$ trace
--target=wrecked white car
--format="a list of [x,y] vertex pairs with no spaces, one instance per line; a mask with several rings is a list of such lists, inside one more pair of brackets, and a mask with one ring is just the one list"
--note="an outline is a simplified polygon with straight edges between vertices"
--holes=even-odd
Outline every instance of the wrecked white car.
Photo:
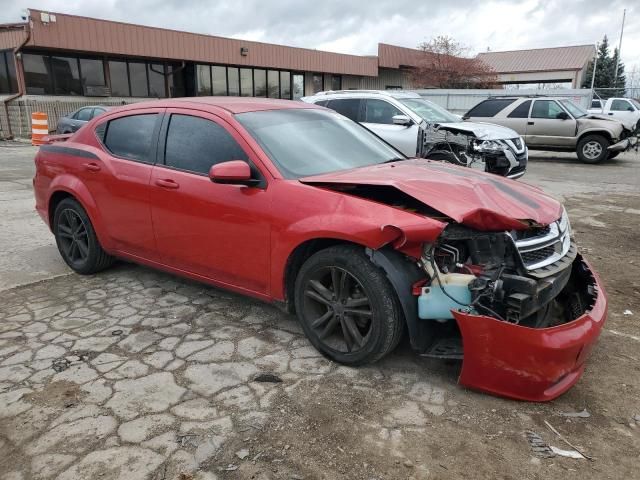
[[525,174],[528,158],[528,150],[522,137],[512,129],[493,124],[464,122],[457,116],[412,92],[392,91],[346,90],[321,92],[311,97],[303,97],[303,101],[332,109],[361,124],[408,156],[440,160],[481,170],[510,178],[518,178]]

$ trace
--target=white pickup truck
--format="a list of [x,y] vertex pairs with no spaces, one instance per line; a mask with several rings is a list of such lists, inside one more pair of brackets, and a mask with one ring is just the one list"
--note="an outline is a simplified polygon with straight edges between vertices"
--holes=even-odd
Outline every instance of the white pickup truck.
[[624,124],[625,127],[633,131],[640,130],[640,104],[637,100],[626,98],[610,98],[606,100],[594,98],[591,104],[591,108],[587,111],[592,114],[613,117]]

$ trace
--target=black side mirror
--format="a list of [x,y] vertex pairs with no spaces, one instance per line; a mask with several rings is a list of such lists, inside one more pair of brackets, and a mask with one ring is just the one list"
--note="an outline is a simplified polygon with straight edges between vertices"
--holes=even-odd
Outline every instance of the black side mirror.
[[570,118],[568,114],[566,112],[562,111],[563,112],[559,112],[556,116],[557,119],[566,120]]

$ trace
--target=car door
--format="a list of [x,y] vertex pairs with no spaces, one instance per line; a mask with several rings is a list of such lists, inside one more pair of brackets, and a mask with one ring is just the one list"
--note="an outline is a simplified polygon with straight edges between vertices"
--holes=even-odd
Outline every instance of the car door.
[[156,151],[157,138],[161,123],[162,108],[152,108],[110,115],[96,125],[95,132],[101,143],[102,149],[98,159],[88,159],[83,165],[83,180],[90,192],[96,204],[102,220],[115,247],[119,252],[151,260],[155,253],[155,239],[151,223],[150,194],[150,179]]
[[[500,118],[499,124],[512,129],[525,138],[527,130],[527,125],[529,121],[529,113],[531,108],[532,102],[531,100],[527,100],[521,103],[517,103],[515,107],[512,108],[510,112]],[[488,122],[497,123],[492,118]]]
[[608,113],[609,116],[612,116],[617,119],[626,124],[633,123],[636,117],[636,110],[634,106],[628,100],[624,99],[614,99],[611,103],[611,107]]
[[[153,191],[151,199],[153,224],[160,261],[175,268],[212,280],[220,284],[262,294],[268,291],[270,239],[270,213],[271,195],[254,153],[236,130],[216,115],[188,109],[168,109],[162,129],[158,164],[154,167],[151,180]],[[213,183],[207,175],[212,165],[230,160],[244,160],[252,166],[253,175],[263,181],[257,186],[250,186]]]
[[363,100],[364,106],[362,124],[409,157],[415,157],[417,144],[418,132],[418,127],[414,122],[409,125],[397,125],[393,123],[393,117],[397,115],[407,115],[389,102],[385,100],[368,98]]
[[[575,146],[577,126],[577,122],[559,103],[554,100],[540,99],[536,99],[533,103],[527,124],[525,142],[530,146],[571,147]],[[567,115],[566,119],[560,118]]]

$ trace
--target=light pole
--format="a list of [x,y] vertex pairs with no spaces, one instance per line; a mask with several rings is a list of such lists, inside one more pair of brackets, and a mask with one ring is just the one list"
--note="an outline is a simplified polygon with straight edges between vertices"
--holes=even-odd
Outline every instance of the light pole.
[[624,9],[620,36],[619,42],[618,53],[616,60],[616,64],[614,73],[614,77],[613,82],[614,88],[617,87],[618,73],[619,64],[621,55],[621,47],[623,35],[625,19],[626,15],[626,9]]

